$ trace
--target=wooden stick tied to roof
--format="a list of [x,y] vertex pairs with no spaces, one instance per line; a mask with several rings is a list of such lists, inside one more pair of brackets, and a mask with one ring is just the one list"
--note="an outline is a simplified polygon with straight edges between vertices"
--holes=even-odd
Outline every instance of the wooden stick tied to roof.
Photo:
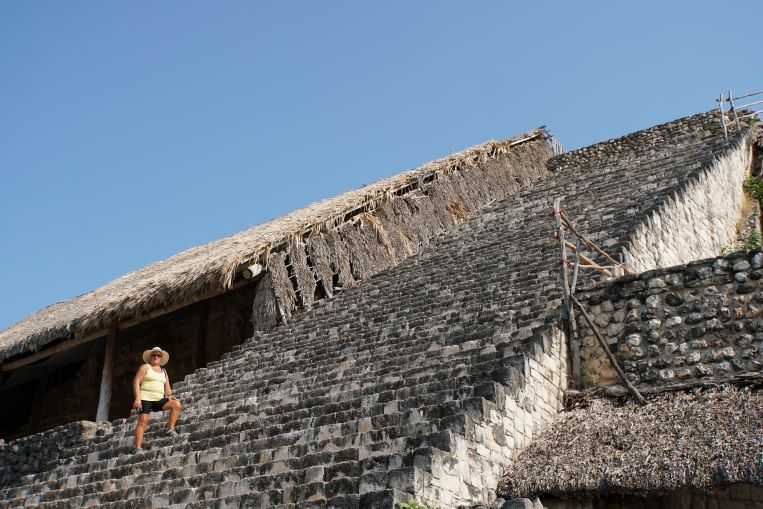
[[613,264],[624,269],[625,273],[631,275],[636,274],[632,270],[627,268],[621,263],[615,260],[607,253],[592,241],[579,233],[572,224],[563,212],[560,212],[561,217],[567,227],[569,227],[576,236],[581,239],[586,246],[598,252]]
[[600,335],[591,318],[577,298],[574,295],[570,297],[574,303],[578,308],[594,334],[599,344],[604,351],[613,367],[622,381],[640,404],[645,404],[645,400],[635,386],[629,381],[602,337]]

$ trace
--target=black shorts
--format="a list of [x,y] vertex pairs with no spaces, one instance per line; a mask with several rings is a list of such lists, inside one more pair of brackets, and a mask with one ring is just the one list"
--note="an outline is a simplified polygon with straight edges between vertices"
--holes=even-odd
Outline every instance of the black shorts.
[[164,406],[169,400],[168,398],[164,398],[158,401],[151,401],[141,400],[141,408],[139,413],[144,414],[150,414],[151,412],[155,412],[162,411]]

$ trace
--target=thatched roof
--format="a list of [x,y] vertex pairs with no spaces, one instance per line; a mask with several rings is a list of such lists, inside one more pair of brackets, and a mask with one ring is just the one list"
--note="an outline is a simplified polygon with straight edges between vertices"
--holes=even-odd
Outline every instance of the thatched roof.
[[588,407],[566,412],[522,453],[506,474],[498,494],[507,498],[538,496],[545,497],[580,497],[613,494],[640,494],[669,491],[680,488],[709,489],[731,483],[748,483],[763,484],[763,469],[759,458],[763,429],[763,394],[727,387],[719,390],[696,391],[691,393],[670,393],[650,397],[644,407],[631,402],[623,405],[603,399],[594,399]]
[[27,317],[0,333],[0,361],[16,355],[37,351],[47,344],[60,338],[83,337],[105,329],[112,324],[136,319],[153,311],[177,305],[202,296],[213,295],[229,289],[242,267],[255,261],[266,263],[270,252],[294,236],[335,226],[343,221],[348,214],[388,199],[396,192],[412,184],[470,168],[510,153],[513,146],[547,136],[546,130],[541,127],[518,136],[498,141],[490,141],[330,199],[318,202],[231,236],[184,251],[165,260],[154,263],[127,274],[96,290],[69,300],[51,305]]

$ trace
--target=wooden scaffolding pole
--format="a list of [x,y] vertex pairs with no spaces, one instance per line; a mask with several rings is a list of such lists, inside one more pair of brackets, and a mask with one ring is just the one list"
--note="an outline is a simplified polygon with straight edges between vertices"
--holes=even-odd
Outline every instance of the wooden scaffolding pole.
[[564,236],[564,230],[562,224],[561,198],[556,197],[553,204],[555,223],[555,232],[560,244],[560,274],[563,296],[562,316],[564,332],[568,339],[569,343],[569,356],[571,360],[571,374],[576,386],[579,386],[581,378],[581,372],[579,352],[579,346],[574,332],[573,315],[569,282],[569,270],[567,256],[567,243]]
[[616,267],[622,269],[625,274],[631,275],[635,274],[632,270],[627,268],[620,262],[615,260],[595,243],[586,237],[579,233],[569,219],[565,216],[563,212],[560,212],[560,214],[565,226],[569,227],[576,237],[582,241],[588,248],[597,252]]
[[630,382],[601,335],[598,331],[592,320],[580,302],[573,296],[571,298],[582,314],[592,331],[600,346],[604,351],[611,364],[621,380],[638,402],[640,404],[645,404],[645,400],[635,386]]

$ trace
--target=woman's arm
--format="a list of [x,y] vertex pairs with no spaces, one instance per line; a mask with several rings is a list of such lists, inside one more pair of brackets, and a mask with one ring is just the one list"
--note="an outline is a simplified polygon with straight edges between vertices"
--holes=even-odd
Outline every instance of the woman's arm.
[[170,384],[169,377],[166,371],[167,370],[163,370],[165,375],[165,382],[164,389],[165,397],[170,398],[171,398],[171,394],[172,392]]
[[144,364],[139,367],[133,380],[133,386],[134,398],[133,409],[141,409],[140,389],[140,385],[147,371],[147,366]]

